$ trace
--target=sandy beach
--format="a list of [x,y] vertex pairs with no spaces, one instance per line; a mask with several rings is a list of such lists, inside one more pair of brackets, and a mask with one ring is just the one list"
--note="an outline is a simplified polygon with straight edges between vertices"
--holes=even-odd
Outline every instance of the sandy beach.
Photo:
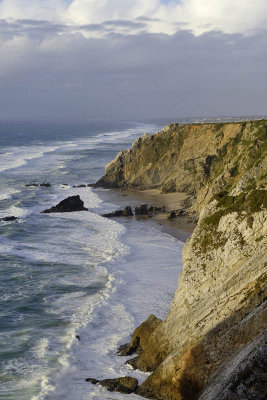
[[[155,189],[139,191],[114,189],[96,189],[98,194],[102,200],[110,202],[118,206],[118,209],[123,208],[129,205],[134,208],[139,204],[144,203],[150,206],[151,205],[155,207],[165,207],[166,211],[165,213],[159,213],[148,219],[149,224],[150,223],[156,224],[161,231],[167,233],[184,242],[188,239],[195,228],[196,224],[188,221],[186,217],[179,217],[172,219],[168,218],[171,210],[176,210],[182,208],[183,202],[190,196],[185,193],[176,192],[172,193],[162,194],[159,189]],[[142,217],[136,217],[138,218],[145,219]]]

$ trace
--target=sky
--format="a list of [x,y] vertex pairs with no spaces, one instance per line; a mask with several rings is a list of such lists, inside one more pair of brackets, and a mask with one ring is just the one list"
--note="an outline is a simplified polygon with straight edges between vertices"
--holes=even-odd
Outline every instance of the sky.
[[0,120],[55,120],[122,119],[140,120],[145,119],[199,117],[266,115],[267,97],[267,0],[20,0],[0,0]]

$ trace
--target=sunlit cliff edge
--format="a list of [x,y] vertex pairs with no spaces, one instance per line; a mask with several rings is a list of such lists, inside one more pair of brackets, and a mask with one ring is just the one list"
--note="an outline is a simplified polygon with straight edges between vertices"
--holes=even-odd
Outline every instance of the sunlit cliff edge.
[[142,189],[160,188],[162,192],[186,192],[191,196],[184,206],[188,212],[199,212],[199,223],[183,249],[183,270],[179,278],[178,285],[169,314],[164,322],[152,316],[134,332],[129,347],[137,351],[137,357],[131,362],[134,367],[152,373],[136,391],[142,396],[153,399],[184,400],[207,400],[264,399],[267,388],[263,373],[264,353],[264,321],[266,317],[266,184],[266,120],[233,123],[183,124],[171,124],[158,133],[137,139],[130,150],[120,152],[116,158],[107,165],[104,176],[97,182],[96,186]]

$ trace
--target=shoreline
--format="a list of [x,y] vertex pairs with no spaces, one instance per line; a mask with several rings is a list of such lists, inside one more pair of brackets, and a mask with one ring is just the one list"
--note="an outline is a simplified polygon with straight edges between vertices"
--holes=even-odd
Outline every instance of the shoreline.
[[94,189],[101,199],[105,202],[111,203],[121,208],[128,206],[130,206],[134,209],[138,205],[144,203],[149,206],[160,207],[165,207],[167,212],[160,212],[149,218],[145,216],[137,216],[134,218],[143,220],[146,219],[151,222],[164,233],[166,233],[185,243],[192,233],[196,225],[196,223],[189,220],[186,216],[168,219],[170,211],[184,208],[183,207],[182,203],[190,197],[190,196],[185,193],[178,192],[163,194],[157,189],[145,190],[139,191],[115,189],[110,189],[99,188]]

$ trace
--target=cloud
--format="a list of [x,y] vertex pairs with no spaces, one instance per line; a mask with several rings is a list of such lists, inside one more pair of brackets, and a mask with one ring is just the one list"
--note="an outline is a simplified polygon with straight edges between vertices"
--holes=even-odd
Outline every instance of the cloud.
[[266,47],[265,14],[265,0],[236,0],[234,7],[229,0],[183,0],[179,1],[141,0],[0,0],[0,111],[0,118],[45,119],[85,119],[91,117],[143,118],[164,117],[233,114],[265,114],[267,82],[265,78],[267,57],[264,51]]
[[47,20],[53,22],[72,26],[102,24],[106,21],[133,21],[138,20],[146,23],[146,31],[152,33],[174,34],[179,29],[184,28],[190,30],[196,35],[216,30],[226,33],[235,33],[252,34],[266,27],[267,19],[267,5],[266,0],[224,0],[175,0],[167,2],[156,0],[74,0],[70,1],[58,0],[1,0],[0,5],[0,14],[3,19],[12,19]]
[[[0,69],[0,118],[45,119],[86,119],[91,117],[106,118],[131,118],[176,117],[206,115],[228,115],[265,114],[267,84],[265,77],[265,68],[267,57],[263,50],[266,46],[266,35],[262,32],[248,36],[237,34],[223,34],[219,32],[210,32],[197,37],[185,30],[172,35],[144,33],[128,35],[114,34],[99,38],[87,38],[79,33],[50,35],[15,36],[0,43],[1,64]],[[49,30],[49,26],[43,20],[40,24]],[[94,26],[94,29],[103,28],[102,24]],[[26,26],[31,26],[32,22],[26,21]]]

